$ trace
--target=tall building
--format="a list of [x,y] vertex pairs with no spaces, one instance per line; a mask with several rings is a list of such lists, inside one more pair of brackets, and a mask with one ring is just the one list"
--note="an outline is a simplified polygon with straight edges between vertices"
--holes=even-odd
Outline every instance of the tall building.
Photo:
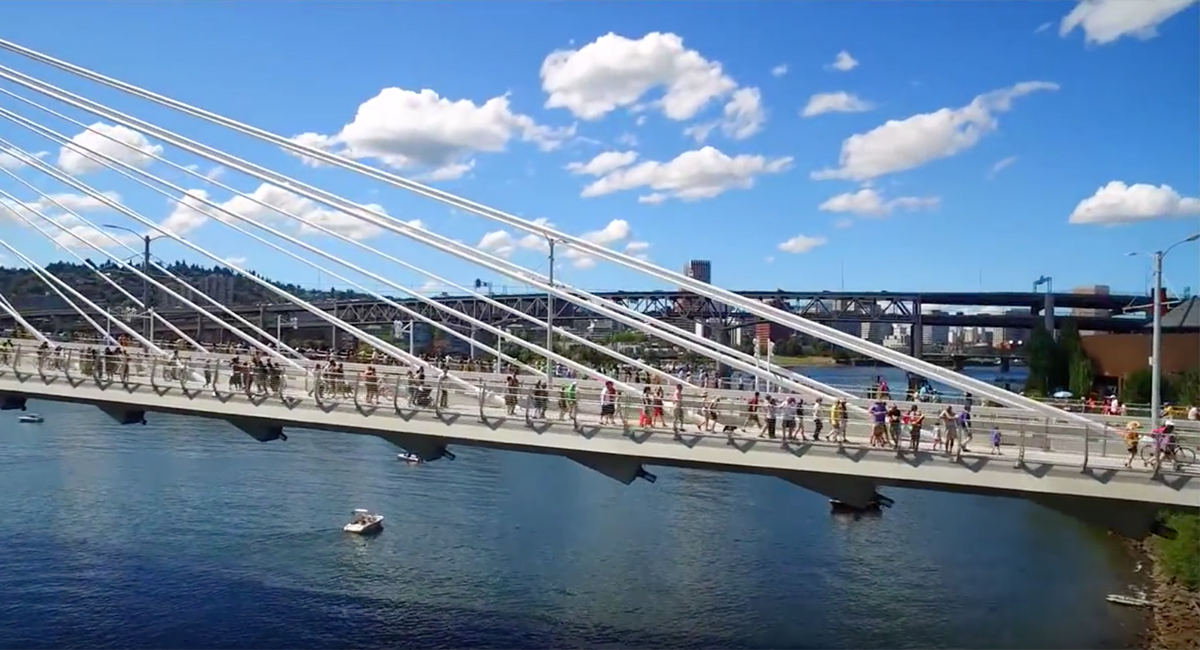
[[690,260],[685,266],[683,272],[689,278],[706,283],[711,283],[711,261],[707,260]]
[[[923,346],[944,346],[948,344],[950,336],[950,327],[945,325],[927,325],[922,328],[921,338]],[[933,315],[945,315],[947,312],[940,310],[933,310],[926,313]]]

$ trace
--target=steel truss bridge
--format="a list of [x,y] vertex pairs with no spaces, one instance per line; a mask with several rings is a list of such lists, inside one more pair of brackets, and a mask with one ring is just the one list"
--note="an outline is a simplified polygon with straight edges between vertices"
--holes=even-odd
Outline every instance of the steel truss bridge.
[[[814,321],[826,323],[859,323],[864,322],[1024,329],[1040,323],[1046,294],[1030,293],[938,293],[739,291],[738,295]],[[551,301],[545,293],[495,294],[490,302],[475,296],[432,296],[433,301],[451,309],[445,311],[415,298],[395,298],[395,302],[427,318],[459,328],[469,328],[469,319],[505,326],[518,320],[496,302],[544,321],[553,307],[554,322],[592,321],[605,318],[586,307],[560,300]],[[685,291],[621,292],[594,294],[648,316],[674,323],[715,322],[729,328],[763,321],[744,309]],[[1128,314],[1131,305],[1146,305],[1145,297],[1122,295],[1053,294],[1053,303],[1057,308],[1087,310],[1088,316],[1069,316],[1082,331],[1139,332],[1150,322],[1144,314]],[[338,318],[357,325],[380,325],[414,319],[411,315],[390,304],[376,300],[344,301],[322,300],[311,304]],[[301,329],[326,325],[293,303],[276,304],[231,306],[234,312],[268,326],[276,316],[284,318],[298,317]],[[79,323],[79,314],[71,309],[25,311],[25,317],[38,322]],[[156,310],[179,326],[187,325],[198,318],[195,310],[177,307]],[[1027,314],[966,313],[953,307],[1003,307],[1026,310]],[[947,311],[937,313],[920,313],[923,306],[936,305]]]

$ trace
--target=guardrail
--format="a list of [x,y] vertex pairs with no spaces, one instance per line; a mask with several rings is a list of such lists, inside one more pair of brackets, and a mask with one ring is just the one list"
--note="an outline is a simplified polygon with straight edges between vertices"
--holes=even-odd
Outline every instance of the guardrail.
[[[1180,431],[1178,455],[1168,458],[1156,453],[1157,443],[1144,437],[1131,449],[1117,429],[1099,423],[1095,428],[1020,416],[1015,409],[997,409],[975,414],[959,439],[966,445],[946,445],[930,417],[913,439],[911,426],[888,427],[877,433],[875,423],[850,411],[836,419],[826,412],[806,412],[793,439],[786,439],[786,413],[777,411],[773,431],[766,422],[767,406],[751,421],[745,402],[715,398],[722,396],[688,389],[678,405],[671,398],[613,393],[603,395],[601,386],[579,382],[573,395],[538,384],[512,387],[491,376],[466,377],[470,390],[440,377],[423,380],[398,373],[320,372],[270,365],[230,368],[228,358],[216,355],[171,358],[134,352],[92,355],[85,349],[65,349],[60,353],[18,345],[0,348],[0,379],[7,372],[22,373],[49,383],[65,377],[73,386],[88,383],[102,387],[148,386],[157,391],[181,391],[192,398],[244,399],[251,404],[273,399],[286,402],[345,403],[361,406],[390,406],[398,411],[428,412],[436,416],[448,413],[487,419],[503,408],[504,416],[532,426],[535,422],[563,422],[578,431],[583,424],[619,430],[626,434],[661,431],[681,435],[724,438],[732,444],[771,436],[783,443],[862,448],[891,448],[898,454],[938,452],[962,456],[1010,455],[1018,465],[1027,461],[1027,454],[1055,465],[1099,466],[1155,473],[1200,474],[1194,459],[1200,436]],[[819,419],[824,438],[812,439]],[[997,446],[992,444],[993,429],[999,433]]]

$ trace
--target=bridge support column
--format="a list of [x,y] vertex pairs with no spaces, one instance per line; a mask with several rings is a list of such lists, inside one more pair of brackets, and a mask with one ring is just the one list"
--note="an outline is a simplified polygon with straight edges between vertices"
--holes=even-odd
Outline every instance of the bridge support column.
[[874,503],[890,505],[892,500],[879,494],[874,481],[857,477],[831,474],[803,473],[788,473],[779,477],[797,486],[841,502],[855,508],[864,508]]
[[127,408],[119,406],[108,405],[98,406],[100,410],[119,424],[123,425],[138,424],[145,425],[147,422],[145,416],[147,411],[138,409]]
[[447,449],[447,444],[438,438],[400,433],[373,433],[378,437],[418,457],[425,462],[430,462],[443,458],[453,460],[457,457]]
[[[731,338],[730,331],[718,323],[712,326],[711,339],[722,346],[729,347]],[[723,379],[728,377],[731,373],[731,367],[721,362],[717,362],[716,373],[718,378]]]
[[267,442],[275,440],[287,441],[287,437],[283,430],[283,426],[271,423],[266,423],[254,421],[237,419],[229,419],[229,423],[240,430],[261,442]]
[[1157,515],[1162,507],[1144,503],[1130,503],[1116,504],[1108,500],[1082,497],[1051,495],[1030,495],[1029,500],[1091,525],[1106,529],[1129,539],[1141,540],[1150,534],[1173,539],[1177,532],[1161,523]]
[[599,454],[580,452],[573,452],[564,454],[569,459],[586,467],[627,485],[639,478],[653,483],[657,480],[656,476],[646,471],[638,460],[626,457],[603,454]]
[[910,356],[918,359],[922,358],[923,346],[923,332],[924,330],[922,312],[923,305],[921,299],[918,297],[912,301],[912,329],[910,333]]
[[0,410],[26,410],[27,397],[18,394],[0,393]]

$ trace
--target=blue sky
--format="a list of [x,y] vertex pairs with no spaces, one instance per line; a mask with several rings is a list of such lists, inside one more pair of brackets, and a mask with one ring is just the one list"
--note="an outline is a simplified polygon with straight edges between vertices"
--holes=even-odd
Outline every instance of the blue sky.
[[[862,290],[1026,290],[1040,274],[1053,276],[1056,288],[1100,284],[1131,292],[1147,288],[1149,263],[1124,253],[1154,250],[1200,230],[1200,125],[1197,8],[1186,0],[1106,0],[1099,2],[488,3],[280,2],[208,3],[8,2],[0,6],[0,37],[289,137],[347,155],[483,203],[640,255],[677,271],[687,259],[712,259],[714,282],[731,289]],[[523,233],[339,169],[313,166],[280,150],[0,51],[0,63],[344,196],[544,272],[546,253]],[[329,286],[328,278],[186,209],[176,215],[169,201],[6,121],[0,136],[102,190],[118,193],[123,204],[221,256],[276,278]],[[366,232],[358,223],[226,170],[218,180],[320,222],[464,285],[480,278],[511,286],[513,281],[391,234]],[[656,289],[664,285],[637,273],[561,251],[556,273],[566,282],[590,289]],[[296,234],[300,226],[146,157],[128,159],[186,189],[204,189],[211,200]],[[408,286],[425,286],[426,278],[309,231],[303,239]],[[68,256],[13,215],[0,214],[0,237],[41,263]],[[1172,252],[1164,272],[1172,290],[1200,289],[1200,245]],[[73,138],[84,130],[0,95],[0,105]],[[64,185],[8,157],[8,168],[48,193],[68,192]],[[40,101],[88,125],[101,121],[4,81],[0,87]],[[161,155],[209,174],[215,165],[165,145]],[[154,249],[164,259],[208,260],[164,239]],[[85,203],[87,219],[145,229],[135,222]],[[37,195],[0,173],[0,189],[30,203]],[[91,133],[79,142],[129,157],[133,153]],[[48,208],[43,213],[99,242],[84,225]]]

